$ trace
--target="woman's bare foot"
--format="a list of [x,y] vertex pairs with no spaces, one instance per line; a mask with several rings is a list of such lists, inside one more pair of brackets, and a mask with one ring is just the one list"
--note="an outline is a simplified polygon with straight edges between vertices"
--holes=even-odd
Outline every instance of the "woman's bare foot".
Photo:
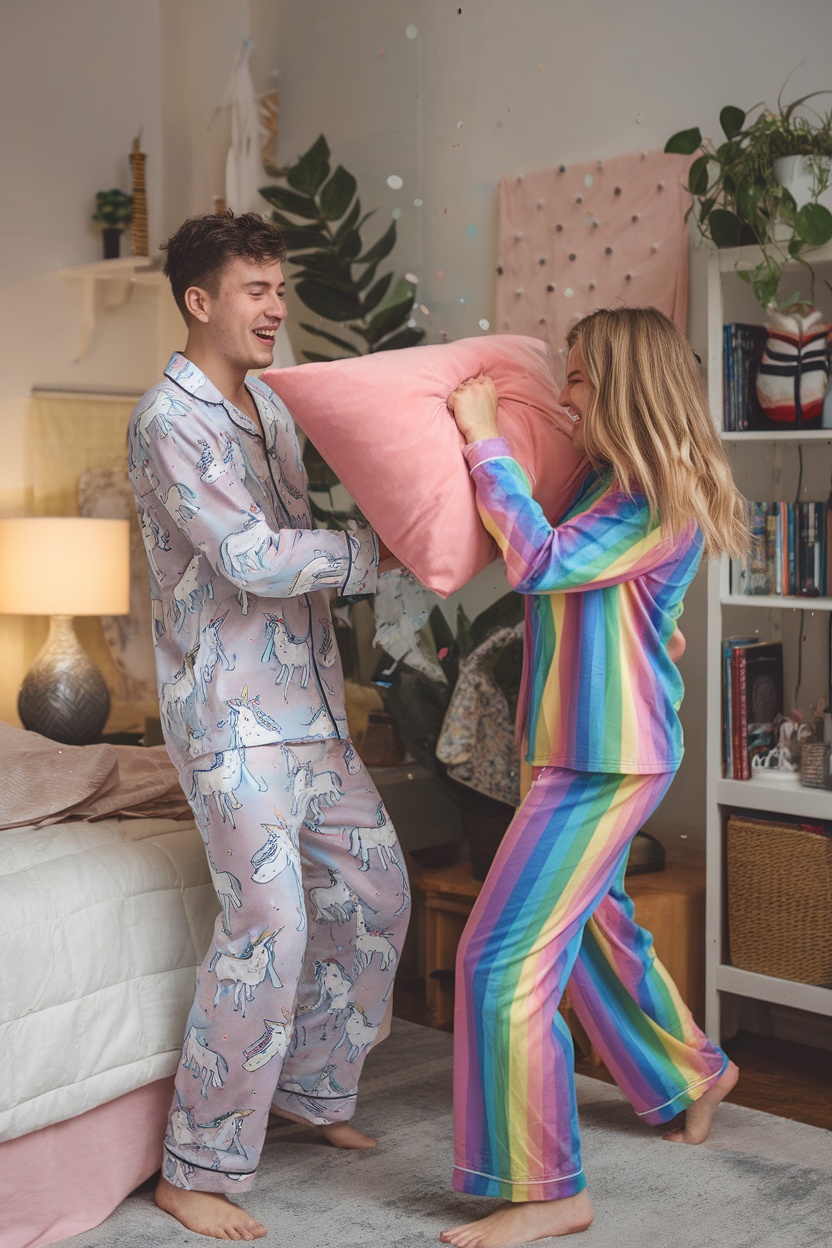
[[282,1109],[278,1111],[272,1107],[271,1113],[314,1129],[329,1143],[337,1148],[359,1150],[368,1150],[377,1146],[377,1140],[362,1133],[346,1122],[327,1124],[316,1124]]
[[457,1248],[506,1248],[536,1240],[567,1235],[584,1231],[590,1226],[595,1213],[588,1194],[585,1190],[576,1195],[556,1200],[506,1204],[492,1214],[478,1221],[441,1232],[440,1240]]
[[161,1176],[155,1192],[155,1201],[157,1206],[170,1214],[189,1230],[202,1235],[226,1240],[251,1241],[266,1236],[268,1229],[253,1218],[222,1194],[187,1190],[175,1187]]
[[669,1141],[698,1145],[708,1137],[715,1112],[723,1099],[734,1088],[739,1076],[739,1071],[736,1065],[730,1060],[725,1070],[717,1081],[708,1088],[700,1098],[687,1107],[684,1113],[684,1122],[682,1126],[664,1133],[663,1138]]

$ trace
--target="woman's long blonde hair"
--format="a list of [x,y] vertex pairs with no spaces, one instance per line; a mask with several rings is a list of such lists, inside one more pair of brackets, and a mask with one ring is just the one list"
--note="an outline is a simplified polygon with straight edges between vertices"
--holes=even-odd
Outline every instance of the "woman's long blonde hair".
[[692,349],[680,330],[667,316],[652,306],[597,310],[580,320],[567,335],[568,347],[577,349],[586,379],[595,390],[582,421],[587,456],[596,468],[611,467],[622,489],[643,494],[663,527],[673,536],[685,531],[693,519],[703,534],[705,553],[740,557],[747,551],[749,535],[747,503],[734,484],[729,463],[712,417]]

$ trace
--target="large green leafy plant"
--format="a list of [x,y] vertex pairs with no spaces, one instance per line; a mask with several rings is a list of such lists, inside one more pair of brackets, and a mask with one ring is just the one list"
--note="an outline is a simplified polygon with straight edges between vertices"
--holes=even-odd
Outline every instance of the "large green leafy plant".
[[[365,247],[361,229],[374,212],[363,213],[355,177],[341,165],[331,170],[329,147],[323,135],[294,164],[283,167],[265,166],[268,174],[286,184],[265,186],[260,192],[273,207],[273,218],[283,229],[289,263],[298,269],[293,285],[294,293],[316,315],[334,324],[329,328],[303,321],[300,327],[338,349],[337,356],[355,355],[416,345],[423,338],[425,330],[406,324],[411,318],[416,288],[413,282],[403,277],[394,283],[392,271],[378,276],[379,266],[396,244],[396,220],[372,245]],[[309,361],[331,360],[333,356],[321,352],[303,351]]]
[[[764,308],[777,303],[783,271],[789,260],[796,260],[808,270],[814,285],[814,274],[803,253],[832,240],[832,213],[817,200],[829,185],[832,150],[832,113],[806,116],[805,102],[824,92],[814,92],[785,105],[779,97],[776,113],[759,104],[747,112],[732,105],[722,109],[719,120],[726,140],[717,144],[703,137],[698,127],[678,132],[668,140],[664,151],[691,155],[699,151],[689,170],[689,187],[695,202],[699,230],[721,248],[756,242],[763,254],[756,266],[738,270]],[[789,155],[804,156],[810,159],[813,173],[812,200],[799,208],[789,190],[779,184],[775,172],[775,160]],[[803,302],[798,294],[786,303]]]

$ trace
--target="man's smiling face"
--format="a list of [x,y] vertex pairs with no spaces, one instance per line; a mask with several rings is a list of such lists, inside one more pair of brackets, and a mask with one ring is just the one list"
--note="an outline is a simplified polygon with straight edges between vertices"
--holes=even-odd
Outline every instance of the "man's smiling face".
[[215,294],[208,293],[205,307],[208,314],[207,328],[216,349],[227,359],[245,370],[267,368],[273,361],[275,336],[287,314],[284,298],[285,282],[280,262],[261,263],[242,257],[233,257],[222,269]]

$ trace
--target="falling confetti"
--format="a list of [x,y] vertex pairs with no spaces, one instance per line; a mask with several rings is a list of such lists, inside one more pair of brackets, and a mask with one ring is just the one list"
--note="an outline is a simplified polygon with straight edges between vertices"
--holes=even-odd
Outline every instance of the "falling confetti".
[[473,302],[473,296],[464,296],[459,299],[460,304],[465,305]]
[[407,272],[404,276],[407,281],[413,283],[411,284],[417,285],[419,280],[417,275],[416,275],[411,272]]
[[411,24],[406,28],[405,32],[407,39],[413,40],[417,38],[418,32],[416,25]]
[[456,124],[456,129],[460,129],[464,128],[464,122],[460,120]]
[[392,216],[394,220],[400,219],[401,215],[401,209],[395,208],[392,212]]
[[594,184],[594,178],[592,174],[586,174],[584,180],[585,186],[590,187]]
[[420,198],[415,198],[413,201],[414,206],[419,207],[423,206],[423,200]]
[[437,269],[435,272],[435,278],[438,280],[442,280],[445,275],[443,269]]
[[419,304],[419,311],[425,316],[430,316],[430,310],[425,304]]
[[479,232],[477,227],[473,224],[469,224],[467,228],[467,236],[473,239],[477,237]]
[[481,330],[485,331],[489,330],[490,326],[490,322],[486,319],[480,319],[478,323]]
[[400,176],[391,174],[387,179],[387,185],[392,189],[397,190],[403,188],[403,180]]
[[564,293],[564,297],[569,298],[573,297],[575,291],[571,288],[566,288],[563,293]]

